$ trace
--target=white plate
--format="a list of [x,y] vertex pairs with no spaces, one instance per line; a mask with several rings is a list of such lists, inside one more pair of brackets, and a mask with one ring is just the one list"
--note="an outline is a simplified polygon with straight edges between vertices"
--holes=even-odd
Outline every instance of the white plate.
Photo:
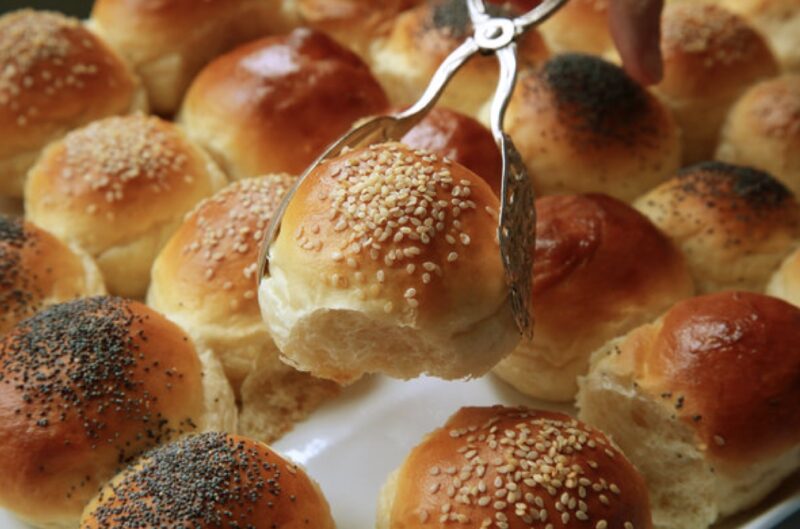
[[[342,396],[328,403],[276,444],[275,448],[304,466],[320,484],[332,507],[339,529],[373,529],[378,495],[386,476],[400,464],[412,447],[418,443],[426,433],[442,425],[450,415],[463,406],[483,406],[496,404],[523,405],[566,412],[575,411],[570,407],[544,404],[525,397],[492,377],[466,382],[448,382],[427,378],[404,382],[374,376],[346,389]],[[800,507],[800,476],[796,476],[761,506],[752,512],[720,525],[716,529],[765,529],[773,527],[789,513]],[[0,511],[0,529],[28,529],[24,525]]]

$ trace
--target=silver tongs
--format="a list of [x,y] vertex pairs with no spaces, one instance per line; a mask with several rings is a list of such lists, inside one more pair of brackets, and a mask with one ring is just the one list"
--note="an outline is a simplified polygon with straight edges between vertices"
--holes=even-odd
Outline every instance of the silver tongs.
[[374,117],[356,126],[328,148],[303,174],[286,195],[271,221],[261,248],[259,260],[259,282],[269,274],[269,248],[279,232],[283,215],[296,190],[313,170],[327,159],[338,156],[342,151],[400,139],[429,113],[450,81],[461,67],[476,54],[493,54],[497,57],[500,68],[498,85],[491,106],[491,130],[502,156],[502,186],[498,233],[499,246],[509,288],[513,313],[520,332],[530,338],[534,329],[531,302],[533,251],[535,240],[535,214],[533,189],[525,167],[518,152],[511,139],[503,130],[504,115],[516,83],[518,66],[516,41],[526,30],[543,22],[564,4],[567,0],[545,0],[529,12],[516,18],[494,17],[489,14],[483,0],[466,0],[474,32],[443,61],[419,100],[408,109],[393,115]]

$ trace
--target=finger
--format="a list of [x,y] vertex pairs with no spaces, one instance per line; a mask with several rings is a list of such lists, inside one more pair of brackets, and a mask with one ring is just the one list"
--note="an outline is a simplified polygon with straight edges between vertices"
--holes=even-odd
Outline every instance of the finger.
[[663,75],[663,63],[660,48],[660,17],[663,6],[663,0],[611,0],[609,8],[609,21],[612,35],[626,70],[633,78],[644,84],[653,84],[659,82]]

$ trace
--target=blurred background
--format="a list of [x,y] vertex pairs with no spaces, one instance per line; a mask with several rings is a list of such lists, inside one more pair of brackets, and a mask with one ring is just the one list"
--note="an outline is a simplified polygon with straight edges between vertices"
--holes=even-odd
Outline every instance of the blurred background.
[[92,0],[0,0],[0,13],[24,7],[29,7],[39,9],[47,9],[56,10],[76,16],[80,17],[84,17],[88,16],[92,4]]

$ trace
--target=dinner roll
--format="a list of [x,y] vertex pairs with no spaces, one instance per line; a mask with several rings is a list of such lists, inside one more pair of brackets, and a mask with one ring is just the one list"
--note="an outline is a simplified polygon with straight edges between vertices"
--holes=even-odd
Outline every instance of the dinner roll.
[[787,257],[779,268],[772,277],[768,285],[766,293],[772,296],[780,298],[800,307],[800,248]]
[[413,148],[429,150],[459,163],[483,178],[498,197],[501,193],[502,171],[502,158],[498,147],[490,131],[475,119],[464,114],[440,106],[434,108],[413,128],[402,138],[401,142]]
[[605,434],[564,414],[520,408],[494,407],[461,408],[444,426],[427,435],[390,477],[382,490],[378,512],[377,529],[420,529],[452,522],[465,529],[551,527],[562,529],[652,529],[647,492],[643,478]]
[[270,32],[282,30],[286,25],[279,0],[140,0],[96,0],[93,5],[90,22],[92,28],[130,60],[146,87],[153,110],[162,115],[171,115],[177,110],[191,81],[204,65],[215,57],[239,44]]
[[132,297],[142,297],[146,292],[151,264],[162,246],[179,225],[184,214],[200,200],[224,186],[225,177],[206,154],[192,144],[177,127],[158,118],[133,115],[103,119],[73,132],[48,148],[30,172],[26,188],[25,206],[27,218],[64,240],[81,247],[96,259],[111,293]]
[[607,341],[659,316],[674,303],[693,294],[692,280],[683,257],[670,240],[645,217],[628,205],[605,195],[559,195],[540,198],[537,202],[536,250],[534,256],[532,304],[537,319],[533,340],[523,340],[514,351],[495,368],[494,372],[525,394],[541,399],[572,402],[577,390],[577,377],[587,372],[591,353]]
[[590,374],[582,381],[578,401],[581,419],[607,432],[644,475],[649,489],[655,527],[667,529],[706,528],[720,518],[755,505],[800,465],[800,321],[800,310],[782,301],[755,293],[725,292],[695,298],[679,303],[657,322],[642,326],[597,352]]
[[752,83],[778,74],[778,64],[763,36],[742,18],[717,5],[694,1],[667,4],[662,17],[662,51],[664,59],[664,79],[654,88],[660,97],[672,110],[683,131],[683,163],[693,163],[709,159],[713,156],[720,129],[727,113],[735,101]]
[[608,13],[609,5],[609,0],[571,0],[541,26],[541,30],[550,48],[555,52],[577,51],[599,55],[603,55],[612,49],[613,43],[609,29]]
[[718,159],[733,163],[754,166],[769,172],[793,191],[797,195],[800,191],[800,74],[776,78],[762,82],[750,88],[734,106],[726,121],[716,155]]
[[287,461],[267,446],[246,438],[220,433],[207,433],[187,437],[149,452],[133,466],[116,476],[86,508],[79,529],[148,529],[180,527],[202,528],[301,529],[335,529],[329,507],[319,487],[296,465]]
[[[413,9],[406,11],[399,16],[388,38],[373,45],[371,64],[373,71],[385,88],[393,104],[402,105],[412,103],[420,97],[436,70],[446,57],[473,32],[466,4],[463,0],[431,0]],[[477,56],[467,63],[449,85],[440,100],[441,104],[472,116],[477,116],[481,108],[494,94],[498,80],[497,60],[491,56]],[[538,65],[545,60],[549,52],[540,34],[533,29],[526,32],[518,43],[518,58],[522,69]],[[489,5],[490,12],[496,14],[510,14],[509,10]]]
[[[198,205],[186,218],[155,260],[147,298],[148,304],[178,324],[189,334],[200,349],[211,351],[221,361],[226,374],[242,404],[242,432],[260,439],[274,440],[334,392],[334,383],[317,381],[305,373],[300,374],[279,360],[277,350],[264,324],[256,298],[258,252],[268,223],[294,178],[284,175],[271,175],[256,179],[245,179],[230,185]],[[242,384],[252,378],[245,393],[241,393]]]
[[635,206],[672,239],[685,255],[699,293],[728,289],[762,291],[774,270],[795,245],[800,234],[800,210],[794,197],[782,184],[767,174],[754,169],[717,162],[708,162],[684,169],[671,179],[637,200]]
[[322,33],[306,29],[298,29],[287,35],[265,38],[240,47],[214,61],[201,72],[191,86],[180,115],[180,120],[190,137],[209,150],[232,179],[237,179],[275,172],[301,173],[323,152],[326,147],[349,129],[359,119],[386,111],[387,101],[383,91],[366,66],[357,56]]
[[302,184],[287,207],[278,236],[269,249],[269,275],[262,280],[258,293],[265,320],[284,359],[301,370],[342,383],[352,382],[365,373],[382,372],[397,378],[411,378],[425,373],[447,379],[481,376],[517,345],[519,335],[512,315],[496,236],[498,199],[482,179],[464,167],[432,154],[393,142],[349,151],[318,166]]
[[77,20],[52,12],[25,9],[0,16],[0,134],[4,138],[0,145],[0,196],[21,197],[26,173],[46,145],[72,129],[105,116],[146,109],[144,92],[129,68],[122,59]]
[[102,277],[93,259],[77,248],[69,247],[44,230],[17,218],[0,215],[0,308],[0,334],[5,333],[20,321],[32,315],[47,306],[80,297],[103,294],[105,290]]
[[653,96],[629,77],[621,68],[597,57],[580,54],[565,54],[552,57],[539,71],[523,74],[509,107],[506,119],[506,129],[513,138],[528,168],[536,188],[543,194],[602,192],[623,200],[629,201],[658,183],[679,167],[681,155],[680,133],[669,111]]
[[800,73],[800,0],[723,0],[724,6],[744,17],[766,37],[785,71]]
[[294,4],[299,18],[303,24],[326,33],[364,58],[368,57],[370,48],[374,42],[387,36],[398,14],[422,2],[424,0],[385,0],[378,2],[371,0],[290,0],[288,4]]
[[35,526],[49,528],[75,528],[82,510],[103,483],[144,450],[188,431],[235,428],[235,410],[230,390],[214,358],[200,358],[186,335],[175,325],[140,303],[111,297],[96,297],[55,305],[20,323],[0,341],[0,468],[5,480],[0,492],[0,504]]

